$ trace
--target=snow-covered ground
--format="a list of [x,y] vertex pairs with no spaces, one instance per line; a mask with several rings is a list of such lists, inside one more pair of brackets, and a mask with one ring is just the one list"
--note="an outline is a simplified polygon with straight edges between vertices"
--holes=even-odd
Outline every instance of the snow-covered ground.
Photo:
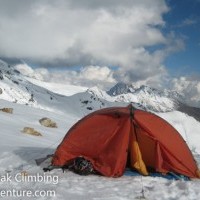
[[[15,195],[17,194],[4,195],[4,199],[39,199],[80,200],[84,199],[91,200],[119,200],[142,199],[154,200],[158,199],[183,200],[196,200],[200,199],[200,180],[184,181],[176,181],[158,177],[129,176],[125,175],[119,178],[108,178],[94,175],[86,176],[80,176],[68,171],[64,173],[60,168],[44,174],[41,166],[36,166],[35,159],[41,158],[53,153],[65,135],[68,129],[78,120],[90,112],[102,108],[110,106],[127,105],[124,101],[127,102],[133,101],[154,110],[160,110],[164,111],[174,109],[174,101],[167,96],[152,90],[151,88],[141,88],[133,94],[126,93],[121,95],[113,96],[95,87],[87,90],[87,88],[74,86],[69,86],[52,83],[48,83],[25,77],[6,63],[0,61],[0,109],[6,107],[14,109],[12,114],[0,112],[0,197],[3,196],[2,192],[11,191],[18,191],[19,196],[24,191],[25,195],[18,198],[10,195]],[[191,150],[199,165],[200,165],[200,123],[193,118],[183,113],[175,111],[164,113],[158,113],[159,116],[164,118],[176,128],[184,138]],[[57,123],[58,128],[48,128],[41,125],[38,121],[44,117],[48,117]],[[40,132],[43,136],[33,136],[22,133],[23,127],[30,127]],[[22,178],[31,177],[36,177],[37,181],[22,181]],[[39,176],[44,178],[49,177],[53,179],[48,181],[44,180],[40,181]],[[48,193],[51,191],[55,192],[55,197],[50,197]],[[27,191],[31,191],[34,196],[28,197]],[[36,197],[36,191],[41,192],[38,197]],[[117,87],[117,91],[122,89]],[[6,180],[6,176],[11,177]]]
[[[66,132],[81,116],[76,114],[72,115],[68,113],[53,112],[5,101],[0,99],[0,108],[5,107],[12,107],[14,110],[12,114],[0,112],[1,129],[0,152],[0,176],[2,177],[8,174],[12,177],[12,181],[0,182],[0,190],[13,190],[24,191],[31,190],[32,192],[41,191],[44,197],[22,197],[17,199],[52,199],[67,200],[65,199],[80,200],[84,199],[93,200],[112,200],[149,199],[149,200],[162,199],[166,199],[195,200],[200,199],[200,195],[199,191],[200,185],[200,180],[186,181],[177,181],[156,177],[129,176],[125,175],[119,178],[108,178],[94,175],[86,176],[80,176],[68,171],[64,173],[60,168],[44,174],[41,166],[36,166],[35,159],[43,157],[54,152],[57,146],[63,138]],[[200,123],[182,113],[175,111],[173,112],[158,114],[178,129],[187,142],[199,164],[200,164]],[[54,181],[21,182],[20,175],[25,172],[30,176],[35,176],[39,173],[43,177],[50,176],[56,179]],[[48,128],[40,125],[39,120],[44,117],[49,117],[58,124],[58,128]],[[39,137],[27,135],[20,131],[26,126],[32,127],[43,134]],[[55,197],[44,196],[48,190],[55,191]],[[4,199],[15,199],[15,197],[4,197]],[[15,178],[17,174],[19,178]]]

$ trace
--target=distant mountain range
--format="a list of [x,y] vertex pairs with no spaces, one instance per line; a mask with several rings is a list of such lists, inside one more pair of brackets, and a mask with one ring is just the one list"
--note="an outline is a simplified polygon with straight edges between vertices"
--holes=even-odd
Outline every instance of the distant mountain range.
[[190,116],[192,116],[199,121],[200,121],[200,108],[188,106],[184,101],[184,97],[175,91],[165,90],[163,91],[143,85],[139,87],[134,87],[134,85],[130,84],[120,83],[118,83],[108,91],[107,94],[114,97],[116,101],[134,102],[144,109],[147,109],[158,112],[167,112],[171,110],[177,110],[185,113],[189,115]]
[[[155,112],[167,112],[177,110],[185,113],[200,121],[200,108],[197,108],[186,105],[182,96],[175,91],[164,90],[163,91],[143,85],[139,87],[137,87],[131,84],[118,83],[107,92],[95,87],[86,89],[86,88],[72,86],[68,85],[61,90],[58,84],[42,82],[23,75],[12,66],[0,60],[0,98],[9,101],[21,104],[25,104],[34,107],[51,111],[56,110],[60,110],[60,112],[71,111],[71,113],[77,112],[81,116],[98,109],[110,106],[123,106],[131,103],[138,108]],[[57,92],[58,89],[59,95]]]

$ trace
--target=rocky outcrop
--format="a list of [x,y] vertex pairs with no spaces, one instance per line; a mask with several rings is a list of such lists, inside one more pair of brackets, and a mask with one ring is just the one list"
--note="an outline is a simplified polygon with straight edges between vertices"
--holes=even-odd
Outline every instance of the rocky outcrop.
[[55,128],[57,128],[57,126],[56,122],[55,122],[48,118],[43,118],[39,120],[40,124],[46,127]]
[[0,111],[12,114],[13,112],[13,108],[4,108],[0,109]]
[[24,129],[22,131],[23,133],[35,136],[42,136],[42,134],[34,129],[35,128],[28,127],[24,127]]
[[0,96],[3,92],[3,91],[0,87]]

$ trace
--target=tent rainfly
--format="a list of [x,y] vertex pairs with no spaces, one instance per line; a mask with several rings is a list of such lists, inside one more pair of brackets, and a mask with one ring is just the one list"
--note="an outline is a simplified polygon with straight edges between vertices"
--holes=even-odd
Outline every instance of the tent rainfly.
[[154,114],[149,112],[136,109],[130,105],[127,107],[114,107],[102,109],[94,112],[86,116],[76,123],[68,132],[61,143],[57,148],[52,160],[52,165],[62,167],[66,165],[74,159],[81,156],[90,161],[96,171],[105,176],[112,177],[117,177],[122,176],[125,170],[127,163],[130,163],[131,167],[143,175],[149,175],[149,170],[165,174],[171,172],[183,175],[192,178],[200,178],[200,172],[190,150],[181,135],[168,122]]

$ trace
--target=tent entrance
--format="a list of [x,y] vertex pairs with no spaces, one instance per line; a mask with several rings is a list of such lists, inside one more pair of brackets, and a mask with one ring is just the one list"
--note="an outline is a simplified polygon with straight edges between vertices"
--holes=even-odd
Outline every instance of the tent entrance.
[[152,171],[153,170],[157,171],[156,170],[156,141],[154,140],[150,137],[148,135],[145,131],[133,124],[132,123],[130,131],[129,148],[129,154],[127,159],[127,163],[131,168],[136,170],[143,175],[149,175],[148,170]]

